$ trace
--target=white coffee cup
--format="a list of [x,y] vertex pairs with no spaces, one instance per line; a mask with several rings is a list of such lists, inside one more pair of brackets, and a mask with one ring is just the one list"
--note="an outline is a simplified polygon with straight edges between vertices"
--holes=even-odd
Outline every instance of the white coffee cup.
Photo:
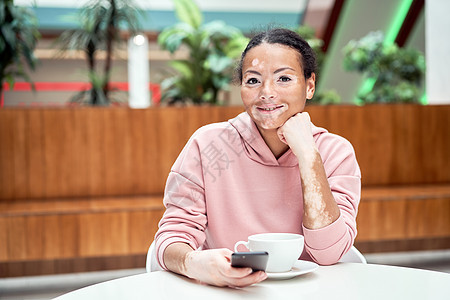
[[265,251],[269,253],[269,255],[266,272],[286,272],[290,271],[302,253],[304,246],[304,238],[301,234],[283,233],[265,233],[248,236],[248,242],[242,241],[237,242],[234,247],[235,252],[238,252],[238,245],[243,245],[251,251]]

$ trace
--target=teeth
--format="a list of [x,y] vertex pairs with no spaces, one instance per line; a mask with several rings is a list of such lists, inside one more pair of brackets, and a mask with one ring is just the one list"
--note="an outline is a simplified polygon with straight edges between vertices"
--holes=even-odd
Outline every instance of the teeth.
[[262,110],[268,111],[272,111],[276,109],[278,107],[274,107],[272,108],[262,108]]

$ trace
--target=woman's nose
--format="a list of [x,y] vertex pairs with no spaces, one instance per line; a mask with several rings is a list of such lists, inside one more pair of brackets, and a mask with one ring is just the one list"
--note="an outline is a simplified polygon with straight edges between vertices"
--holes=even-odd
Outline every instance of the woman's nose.
[[261,100],[271,100],[275,98],[276,97],[276,93],[274,89],[271,85],[270,83],[265,83],[260,91],[260,95],[259,96]]

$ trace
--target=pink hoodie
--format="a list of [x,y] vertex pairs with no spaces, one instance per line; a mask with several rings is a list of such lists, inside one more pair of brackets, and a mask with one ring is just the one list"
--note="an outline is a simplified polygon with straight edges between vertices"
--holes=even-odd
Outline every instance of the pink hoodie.
[[248,114],[244,112],[228,122],[207,125],[197,130],[190,139],[175,162],[167,180],[164,199],[166,210],[159,224],[159,229],[155,236],[156,253],[159,264],[165,269],[162,257],[166,247],[175,242],[186,242],[194,249],[228,248],[232,251],[236,241],[247,240],[248,235],[270,232],[285,232],[302,234],[305,238],[305,249],[300,258],[314,261],[323,265],[336,263],[351,247],[356,236],[356,218],[360,195],[361,185],[360,172],[352,145],[342,137],[329,133],[325,129],[312,126],[313,135],[324,164],[330,187],[341,212],[340,217],[327,227],[316,230],[307,229],[302,225],[303,201],[300,175],[296,156],[289,150],[277,160],[268,147]]

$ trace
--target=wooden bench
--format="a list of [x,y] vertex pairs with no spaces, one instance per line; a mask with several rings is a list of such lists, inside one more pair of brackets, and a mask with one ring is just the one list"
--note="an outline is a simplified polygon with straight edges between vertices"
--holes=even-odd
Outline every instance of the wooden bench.
[[450,249],[450,184],[441,184],[439,185],[404,186],[374,187],[362,187],[362,197],[357,218],[358,230],[358,236],[354,245],[364,253],[419,250]]
[[145,260],[143,253],[149,246],[157,229],[157,222],[163,214],[162,196],[135,196],[131,197],[108,197],[53,199],[42,199],[5,202],[0,202],[1,215],[0,220],[0,239],[2,243],[0,255],[1,260],[9,262],[0,264],[2,277],[13,276],[61,273],[96,270],[143,267]]
[[[191,134],[201,125],[228,119],[243,111],[242,107],[174,107],[136,110],[122,108],[32,109],[1,109],[0,115],[0,277],[75,272],[124,268],[144,267],[146,251],[153,238],[159,220],[163,212],[162,195],[170,167]],[[450,161],[450,106],[384,105],[362,106],[311,106],[307,108],[315,124],[348,138],[354,146],[363,176],[362,200],[359,209],[357,247],[363,252],[433,249],[450,248]]]

